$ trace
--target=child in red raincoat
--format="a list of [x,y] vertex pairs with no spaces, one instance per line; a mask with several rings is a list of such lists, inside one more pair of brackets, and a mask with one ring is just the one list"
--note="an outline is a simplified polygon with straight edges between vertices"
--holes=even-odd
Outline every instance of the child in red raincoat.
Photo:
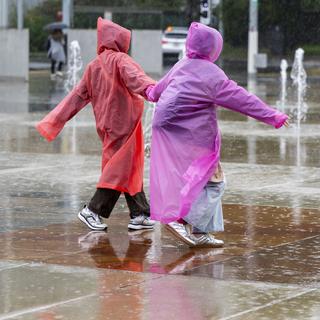
[[80,82],[62,101],[59,105],[46,116],[42,121],[37,124],[37,130],[49,141],[53,140],[63,128],[66,122],[74,116],[89,103],[92,104],[96,122],[97,132],[103,144],[102,153],[102,173],[95,193],[89,204],[78,213],[78,218],[93,230],[103,230],[107,228],[106,224],[102,223],[100,216],[108,218],[122,192],[124,193],[130,212],[130,218],[129,229],[153,229],[153,222],[149,219],[150,211],[143,189],[144,146],[141,120],[144,106],[144,101],[139,95],[145,96],[145,90],[155,82],[146,75],[141,68],[127,53],[129,49],[131,36],[130,31],[110,21],[99,18],[97,28],[97,57],[88,65]]

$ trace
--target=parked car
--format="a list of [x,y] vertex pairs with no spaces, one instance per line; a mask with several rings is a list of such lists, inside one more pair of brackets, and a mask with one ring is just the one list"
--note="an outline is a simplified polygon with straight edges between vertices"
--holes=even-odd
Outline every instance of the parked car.
[[179,27],[169,27],[164,31],[162,39],[162,50],[163,54],[168,55],[180,55],[181,53],[184,49],[188,30],[187,28]]

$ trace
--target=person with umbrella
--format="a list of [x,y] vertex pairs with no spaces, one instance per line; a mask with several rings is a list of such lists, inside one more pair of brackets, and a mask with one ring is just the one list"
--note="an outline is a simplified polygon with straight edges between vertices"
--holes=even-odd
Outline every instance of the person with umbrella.
[[[46,25],[45,30],[52,31],[50,35],[47,42],[47,52],[48,57],[51,61],[51,79],[54,80],[58,76],[62,76],[62,68],[66,61],[66,56],[64,48],[64,36],[62,30],[63,28],[67,27],[65,24],[56,22],[57,23],[53,23]],[[57,71],[55,70],[57,66]]]

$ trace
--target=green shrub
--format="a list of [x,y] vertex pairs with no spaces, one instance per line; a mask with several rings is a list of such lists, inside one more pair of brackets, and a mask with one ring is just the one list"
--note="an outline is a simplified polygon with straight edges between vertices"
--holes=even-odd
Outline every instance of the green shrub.
[[55,21],[56,14],[61,8],[61,0],[48,0],[40,5],[30,10],[26,13],[24,21],[25,27],[29,29],[30,35],[30,52],[36,52],[45,50],[46,40],[48,36],[48,32],[43,29],[46,24],[50,23]]
[[307,56],[315,56],[319,57],[320,55],[320,45],[318,44],[319,45],[313,44],[315,45],[311,44],[306,44],[308,45],[302,45],[303,48],[305,52],[306,57]]

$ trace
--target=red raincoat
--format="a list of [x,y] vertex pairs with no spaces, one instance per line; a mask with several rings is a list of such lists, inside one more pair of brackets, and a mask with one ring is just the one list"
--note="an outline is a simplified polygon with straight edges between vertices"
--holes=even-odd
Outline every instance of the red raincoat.
[[130,31],[110,21],[99,18],[97,27],[98,37],[97,50],[98,56],[88,65],[80,82],[62,101],[59,105],[37,124],[36,129],[49,141],[55,139],[66,123],[91,101],[93,107],[96,123],[97,132],[103,144],[102,155],[102,174],[96,187],[113,189],[134,195],[142,190],[144,158],[144,146],[141,120],[145,101],[138,95],[145,95],[145,91],[149,85],[154,84],[153,80],[146,75],[141,68],[127,53],[129,49],[131,36]]

